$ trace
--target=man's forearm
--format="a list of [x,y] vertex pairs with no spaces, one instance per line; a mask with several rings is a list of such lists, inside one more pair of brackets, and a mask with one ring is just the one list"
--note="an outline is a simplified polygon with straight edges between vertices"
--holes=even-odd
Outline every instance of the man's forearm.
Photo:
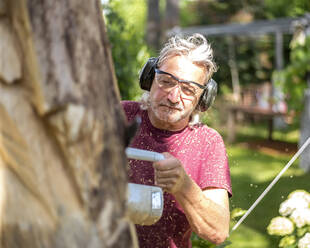
[[225,207],[221,206],[205,196],[202,191],[199,187],[193,180],[188,177],[184,186],[181,190],[174,194],[177,201],[182,207],[193,230],[195,232],[201,237],[210,241],[216,244],[222,243],[228,236],[230,215],[229,217],[229,209]]

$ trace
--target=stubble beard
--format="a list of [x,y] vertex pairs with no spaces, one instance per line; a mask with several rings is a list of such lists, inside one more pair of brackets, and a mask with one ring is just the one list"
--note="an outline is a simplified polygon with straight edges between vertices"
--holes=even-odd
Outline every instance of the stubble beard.
[[190,114],[184,111],[186,110],[182,109],[175,109],[172,107],[170,107],[164,106],[160,104],[156,104],[155,106],[151,104],[151,110],[154,114],[156,118],[163,122],[167,123],[174,124],[188,117],[189,115]]

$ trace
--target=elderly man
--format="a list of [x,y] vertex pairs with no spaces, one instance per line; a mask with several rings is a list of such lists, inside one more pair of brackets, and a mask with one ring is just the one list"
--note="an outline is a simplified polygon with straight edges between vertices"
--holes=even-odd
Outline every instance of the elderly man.
[[221,136],[213,129],[200,123],[197,119],[197,112],[207,110],[213,101],[217,88],[216,83],[211,78],[216,69],[213,59],[212,50],[206,39],[202,35],[196,34],[186,39],[175,37],[171,38],[161,51],[159,57],[149,59],[140,74],[140,86],[147,91],[142,98],[141,102],[123,101],[122,104],[129,123],[137,117],[141,117],[141,124],[138,132],[130,146],[136,148],[159,152],[165,156],[164,160],[151,164],[145,161],[129,160],[129,181],[134,183],[160,186],[164,191],[164,208],[163,215],[159,221],[153,225],[147,226],[136,225],[140,247],[150,248],[185,247],[191,247],[190,237],[193,231],[203,238],[217,244],[222,243],[228,235],[229,225],[229,197],[231,193],[230,175],[225,147]]

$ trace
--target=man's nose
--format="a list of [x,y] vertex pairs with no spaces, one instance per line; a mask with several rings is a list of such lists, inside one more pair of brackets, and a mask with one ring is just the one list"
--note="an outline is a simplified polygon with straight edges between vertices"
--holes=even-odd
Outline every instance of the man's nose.
[[181,91],[179,85],[178,85],[171,90],[170,91],[168,95],[168,100],[173,103],[178,103],[180,100]]

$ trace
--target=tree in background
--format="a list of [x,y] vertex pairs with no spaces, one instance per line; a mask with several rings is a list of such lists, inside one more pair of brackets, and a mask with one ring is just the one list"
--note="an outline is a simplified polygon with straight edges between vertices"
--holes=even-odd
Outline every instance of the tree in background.
[[178,0],[166,0],[166,4],[165,13],[162,26],[163,34],[162,33],[162,38],[163,42],[167,37],[166,36],[166,31],[180,25],[180,1]]
[[270,19],[284,17],[295,17],[304,15],[305,13],[310,11],[310,1],[306,0],[293,0],[295,1],[287,0],[278,1],[270,0],[264,0],[263,3],[263,8],[259,15],[256,17],[261,18]]
[[147,18],[146,37],[146,41],[149,47],[150,47],[154,50],[158,50],[160,46],[161,29],[161,25],[160,10],[159,0],[148,0],[147,3]]
[[[268,0],[263,1],[259,0],[211,1],[198,0],[194,1],[183,0],[181,2],[180,25],[183,27],[201,25],[205,25],[231,23],[235,22],[244,23],[262,19],[271,19],[283,17],[294,17],[303,15],[310,10],[310,2],[306,0],[291,1],[291,0],[278,1]],[[234,43],[238,45],[235,48],[235,53],[236,61],[239,72],[240,85],[257,84],[271,80],[272,74],[275,67],[275,60],[274,37],[266,35],[258,38],[244,37],[234,37]],[[216,60],[219,65],[219,71],[215,74],[215,78],[220,84],[220,91],[231,88],[231,78],[230,69],[228,64],[229,44],[225,38],[221,37],[208,37],[213,46]],[[289,60],[289,43],[291,39],[291,35],[284,35],[284,62],[287,64]]]
[[106,19],[107,27],[107,31],[111,47],[115,71],[122,99],[138,99],[142,91],[140,90],[138,80],[139,72],[149,57],[149,51],[144,39],[145,29],[145,19],[146,5],[144,0],[111,0],[104,4],[104,15]]
[[154,54],[158,54],[157,53],[161,46],[167,39],[166,31],[174,27],[179,25],[180,18],[179,17],[179,9],[180,7],[179,0],[148,0],[147,22],[146,39],[147,44],[152,50]]
[[107,30],[112,50],[112,54],[115,67],[115,70],[122,99],[126,99],[137,100],[142,92],[139,87],[138,80],[138,75],[140,70],[144,64],[151,55],[156,56],[161,45],[166,40],[165,31],[179,24],[179,0],[168,0],[164,1],[154,0],[109,0],[104,3],[104,14],[107,24]]

